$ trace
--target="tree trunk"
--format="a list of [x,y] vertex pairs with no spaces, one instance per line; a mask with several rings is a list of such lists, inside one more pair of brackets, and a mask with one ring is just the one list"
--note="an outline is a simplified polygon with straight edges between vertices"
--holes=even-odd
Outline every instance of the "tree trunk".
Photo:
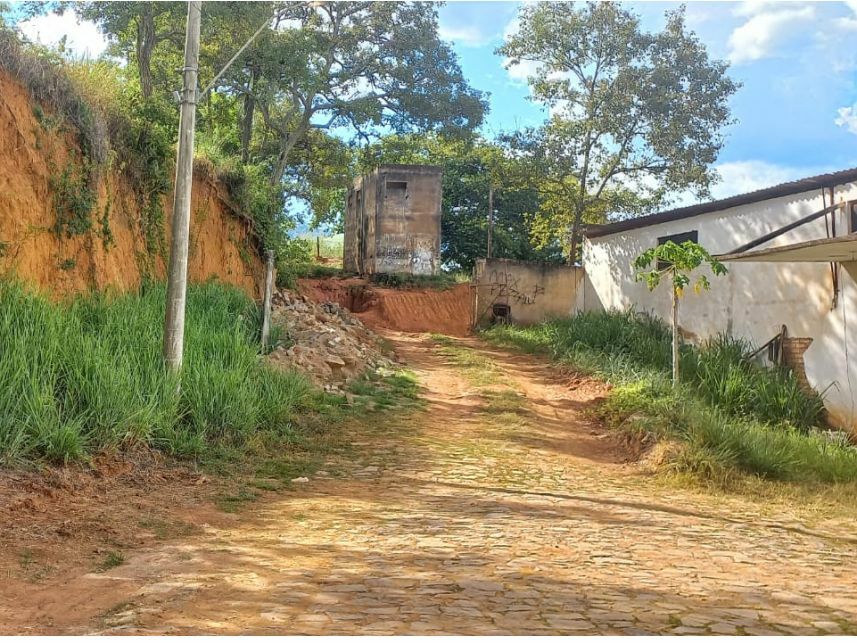
[[270,180],[270,185],[276,185],[281,182],[288,164],[288,158],[290,153],[295,146],[305,134],[309,125],[309,117],[304,116],[301,122],[293,132],[289,133],[287,137],[281,138],[280,145],[280,150],[271,175]]
[[674,387],[678,385],[679,377],[679,338],[678,315],[678,301],[679,299],[677,290],[673,285],[672,290],[672,381]]
[[243,102],[243,115],[241,123],[241,158],[243,163],[247,163],[249,158],[249,149],[252,137],[253,121],[255,106],[255,99],[253,93],[256,75],[256,71],[251,68],[249,84],[249,91],[245,94]]
[[579,234],[578,232],[579,228],[579,224],[576,219],[572,225],[570,237],[570,246],[568,260],[568,265],[574,266],[577,258]]
[[137,23],[136,54],[142,95],[145,100],[153,94],[153,81],[151,69],[151,59],[156,40],[154,17],[150,9],[146,9],[140,16]]

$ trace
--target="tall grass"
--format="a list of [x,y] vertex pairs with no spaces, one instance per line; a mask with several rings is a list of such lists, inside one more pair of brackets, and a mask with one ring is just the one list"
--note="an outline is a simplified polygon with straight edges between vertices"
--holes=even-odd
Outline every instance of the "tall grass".
[[687,447],[672,464],[678,468],[708,477],[721,478],[736,470],[784,480],[834,482],[857,481],[857,448],[834,442],[816,428],[822,423],[823,403],[819,396],[802,390],[793,374],[784,368],[765,368],[749,359],[750,344],[721,334],[700,347],[681,347],[682,382],[675,389],[670,382],[670,329],[658,320],[629,311],[603,313],[583,312],[570,319],[556,320],[530,327],[498,326],[485,331],[484,336],[493,343],[551,355],[553,359],[610,381],[615,385],[601,411],[608,423],[627,431],[679,438]]
[[[488,331],[487,336],[497,341],[549,353],[556,359],[572,363],[578,368],[619,381],[635,380],[648,371],[663,374],[669,373],[671,358],[670,329],[659,319],[629,311],[594,312],[586,311],[571,318],[554,320],[534,327],[497,327]],[[751,418],[765,423],[786,425],[806,430],[821,422],[824,408],[820,397],[801,389],[794,375],[788,369],[763,367],[750,359],[752,348],[746,341],[719,334],[698,348],[684,345],[681,354],[681,378],[687,386],[728,414]]]
[[309,383],[298,374],[275,371],[261,363],[258,347],[258,311],[253,302],[237,289],[213,283],[189,287],[185,361],[181,383],[166,372],[160,359],[165,292],[163,285],[148,286],[140,294],[80,296],[65,303],[54,303],[14,282],[0,283],[0,457],[8,462],[33,460],[68,461],[82,458],[94,451],[134,442],[149,443],[179,456],[200,456],[212,441],[240,442],[256,431],[290,432],[292,419],[311,393]]

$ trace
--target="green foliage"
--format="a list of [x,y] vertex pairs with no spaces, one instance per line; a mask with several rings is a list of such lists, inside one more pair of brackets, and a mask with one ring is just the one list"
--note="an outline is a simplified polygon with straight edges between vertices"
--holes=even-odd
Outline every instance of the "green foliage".
[[109,250],[111,246],[115,245],[115,240],[110,225],[111,203],[110,195],[108,195],[107,201],[104,207],[100,221],[101,227],[100,232],[102,239],[102,243],[105,250]]
[[274,164],[272,180],[278,184],[285,172],[291,153],[306,137],[314,117],[330,127],[347,127],[364,138],[386,128],[396,131],[437,129],[450,132],[473,131],[481,122],[486,106],[482,93],[471,88],[463,77],[453,50],[439,38],[437,10],[431,3],[347,2],[313,4],[289,3],[284,6],[277,19],[291,22],[295,27],[274,29],[261,39],[248,59],[257,73],[235,72],[248,85],[255,77],[253,93],[266,127],[278,140],[278,155]]
[[50,183],[54,196],[54,209],[55,215],[54,232],[58,235],[64,234],[69,237],[84,234],[89,231],[92,226],[92,213],[96,205],[97,194],[90,184],[85,171],[81,171],[81,167],[86,168],[86,161],[82,165],[69,162],[58,176],[50,176]]
[[[535,70],[528,79],[534,99],[553,111],[545,126],[524,131],[514,141],[522,156],[548,178],[543,187],[565,201],[565,211],[559,209],[555,227],[568,226],[556,234],[566,236],[569,256],[576,261],[577,234],[585,220],[605,211],[632,214],[662,205],[669,193],[689,189],[704,198],[716,176],[713,165],[723,144],[722,129],[731,122],[728,101],[739,86],[727,76],[727,63],[710,60],[704,45],[686,28],[683,9],[667,13],[665,29],[658,33],[643,32],[639,17],[618,3],[600,2],[577,3],[543,2],[523,5],[519,12],[519,28],[497,52],[508,58],[507,68],[527,63]],[[541,212],[551,220],[551,211]]]
[[[582,312],[569,319],[560,319],[531,327],[497,326],[487,331],[486,336],[496,341],[533,351],[547,352],[557,360],[616,382],[634,381],[668,373],[671,357],[671,331],[663,322],[647,315],[614,311],[605,313]],[[684,346],[681,353],[682,381],[701,398],[717,406],[725,413],[738,418],[749,418],[775,426],[788,426],[805,432],[823,421],[823,405],[820,398],[802,391],[793,373],[783,369],[762,367],[749,359],[752,347],[745,342],[724,336],[717,336],[699,348]]]
[[670,330],[660,321],[630,312],[584,313],[568,319],[558,320],[531,327],[497,326],[484,333],[493,342],[531,352],[547,353],[561,363],[609,380],[614,385],[599,413],[608,424],[626,432],[681,440],[683,447],[673,455],[670,466],[677,471],[722,482],[740,471],[770,478],[799,481],[844,482],[857,480],[857,448],[830,440],[826,434],[814,428],[822,421],[823,409],[820,398],[803,392],[790,371],[763,368],[748,360],[748,344],[721,335],[697,350],[685,347],[682,356],[684,378],[681,386],[672,387],[668,374],[670,358]]
[[445,290],[469,280],[469,276],[465,273],[454,273],[444,272],[437,275],[417,275],[405,273],[376,273],[371,276],[371,281],[379,286],[398,289],[436,289]]
[[748,419],[730,417],[717,407],[712,407],[682,388],[673,389],[666,379],[644,379],[634,383],[621,384],[612,390],[600,412],[608,424],[627,432],[652,434],[662,438],[682,440],[683,446],[667,465],[675,471],[720,483],[728,483],[737,471],[772,479],[799,482],[843,483],[857,481],[857,449],[847,444],[837,443],[821,432],[804,433],[790,427],[775,427]]
[[73,83],[67,72],[67,63],[58,55],[43,47],[23,44],[14,30],[0,24],[0,66],[22,83],[38,106],[34,108],[37,117],[42,122],[48,122],[49,118],[43,108],[48,107],[54,111],[55,117],[65,119],[76,131],[83,159],[87,162],[87,184],[92,190],[97,181],[98,173],[107,162],[109,153],[106,124],[93,109],[86,98]]
[[113,551],[109,551],[96,568],[96,572],[102,573],[111,569],[119,566],[125,562],[124,556],[121,552]]
[[[695,242],[688,240],[680,244],[670,241],[645,251],[634,260],[634,267],[637,271],[635,277],[637,281],[645,281],[650,291],[659,285],[661,278],[664,274],[670,274],[673,288],[679,295],[691,283],[690,273],[706,264],[715,276],[721,276],[727,273],[726,267],[720,262],[712,257],[708,251]],[[698,274],[693,287],[697,292],[710,289],[710,282],[705,274]]]
[[313,263],[314,250],[311,242],[307,239],[287,239],[280,246],[277,253],[277,285],[281,288],[293,288],[295,284],[295,279],[306,275]]
[[155,255],[165,255],[165,216],[163,208],[163,198],[172,186],[172,174],[177,124],[175,108],[169,101],[159,96],[144,98],[137,84],[126,76],[128,70],[111,61],[101,60],[94,61],[82,60],[66,63],[66,73],[79,93],[85,97],[106,124],[115,165],[126,177],[135,194],[140,212],[140,226],[151,263]]
[[476,259],[486,255],[488,230],[488,197],[490,186],[494,187],[493,201],[494,216],[493,256],[523,260],[558,262],[563,259],[560,245],[549,242],[537,244],[531,222],[531,214],[540,209],[540,193],[532,184],[533,175],[524,174],[519,162],[500,144],[478,139],[468,140],[451,138],[430,134],[389,135],[362,152],[359,169],[365,172],[382,163],[426,164],[437,165],[443,168],[441,238],[441,253],[444,266],[471,271]]
[[65,304],[54,304],[17,284],[0,282],[0,350],[5,358],[0,363],[0,458],[10,462],[38,459],[61,461],[78,460],[97,450],[135,442],[148,443],[178,456],[197,457],[218,443],[243,444],[258,430],[288,437],[298,410],[309,401],[310,385],[303,377],[270,369],[259,361],[259,310],[242,292],[214,283],[189,287],[185,364],[180,388],[163,366],[160,354],[165,291],[161,285],[147,287],[140,295],[86,295]]

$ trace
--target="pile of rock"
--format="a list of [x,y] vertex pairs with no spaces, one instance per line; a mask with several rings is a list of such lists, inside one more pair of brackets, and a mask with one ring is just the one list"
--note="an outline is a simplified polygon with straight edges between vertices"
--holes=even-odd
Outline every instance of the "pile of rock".
[[381,372],[388,371],[392,368],[395,357],[390,350],[384,348],[380,338],[347,310],[332,302],[319,304],[293,292],[281,290],[274,293],[273,300],[272,323],[281,329],[281,334],[275,347],[268,357],[271,363],[286,368],[295,368],[305,373],[317,384],[332,392],[340,392],[345,385],[358,378],[370,369]]

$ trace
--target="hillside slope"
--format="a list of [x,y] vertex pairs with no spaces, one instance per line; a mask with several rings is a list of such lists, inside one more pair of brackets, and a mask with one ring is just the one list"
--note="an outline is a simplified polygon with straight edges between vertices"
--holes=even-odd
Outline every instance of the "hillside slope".
[[[57,295],[110,287],[125,291],[138,287],[144,278],[164,279],[168,253],[172,194],[163,195],[165,220],[158,223],[155,243],[147,239],[140,203],[128,178],[114,162],[99,176],[90,229],[74,235],[56,229],[58,200],[78,198],[79,187],[69,180],[69,170],[81,157],[76,137],[43,105],[34,104],[25,88],[0,68],[0,276],[15,276]],[[255,249],[248,222],[231,207],[226,190],[213,179],[196,172],[193,187],[191,245],[189,274],[192,282],[215,278],[239,287],[252,296],[259,296],[263,267]]]

